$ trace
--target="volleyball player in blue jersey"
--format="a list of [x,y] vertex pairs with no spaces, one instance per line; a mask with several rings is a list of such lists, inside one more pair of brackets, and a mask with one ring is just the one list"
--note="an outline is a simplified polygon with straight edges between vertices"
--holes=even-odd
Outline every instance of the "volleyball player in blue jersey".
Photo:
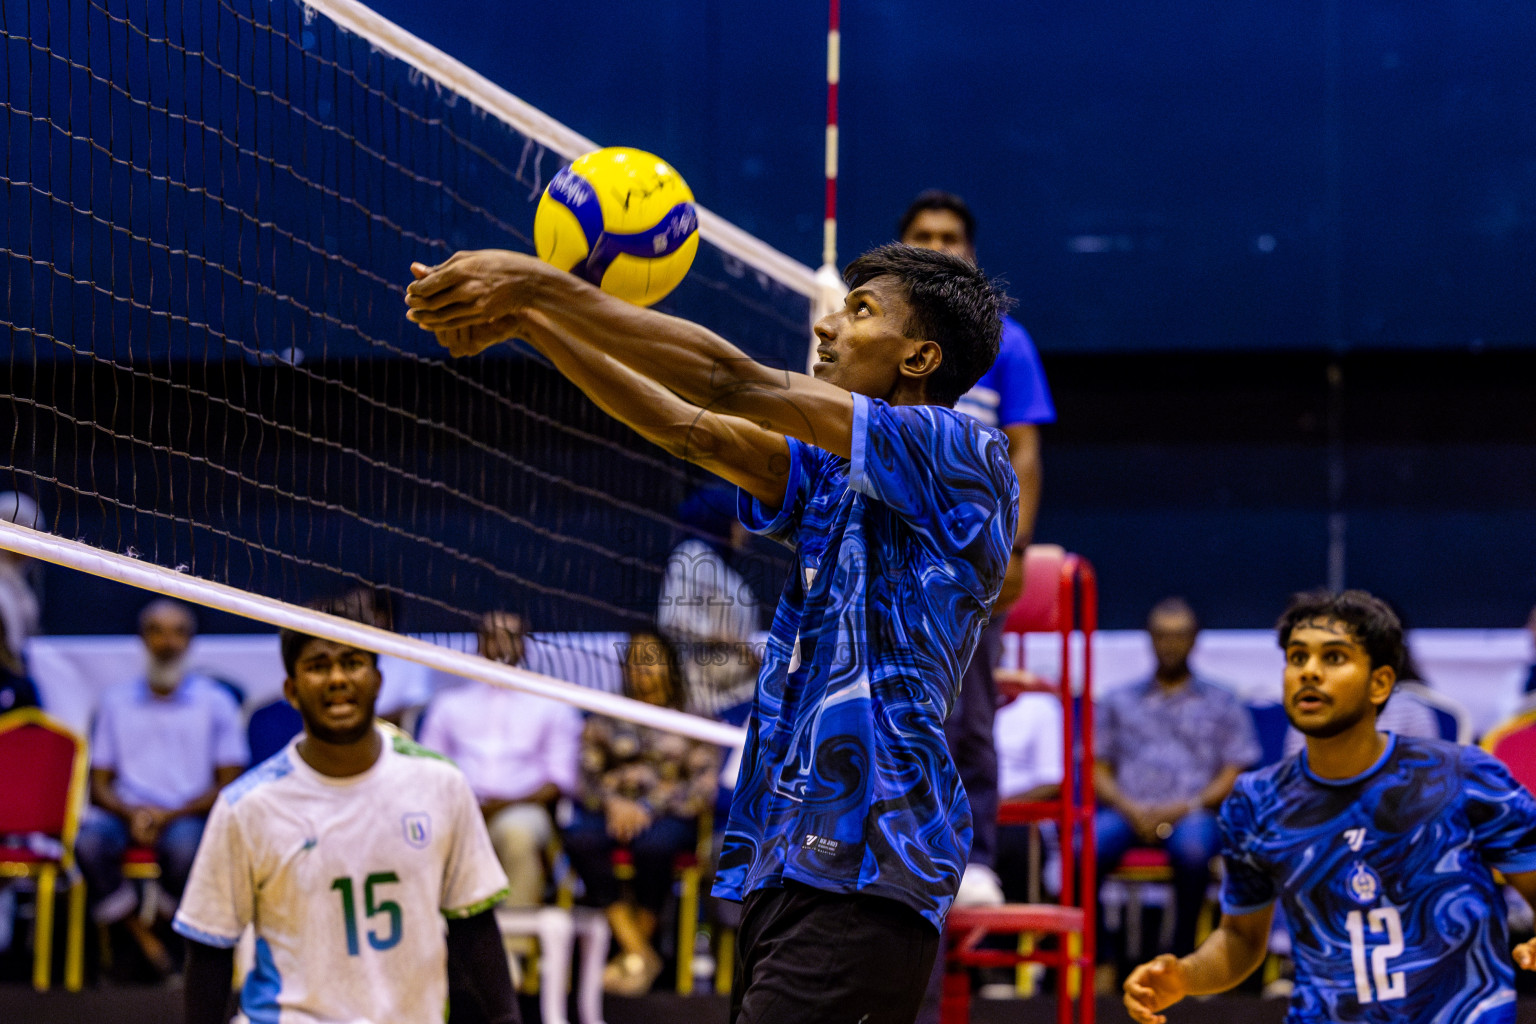
[[437,268],[413,267],[409,316],[457,354],[470,354],[514,334],[532,343],[600,406],[647,438],[740,486],[743,523],[793,548],[797,562],[783,590],[766,648],[715,888],[715,895],[744,902],[732,1020],[908,1024],[916,1013],[971,844],[971,815],[942,728],[1002,580],[1015,531],[1019,490],[1003,436],[951,408],[996,359],[1004,300],[973,263],[947,254],[891,244],[849,264],[845,305],[816,324],[819,360],[810,376],[763,366],[703,327],[624,303],[531,258],[503,252],[461,253]]
[[[1495,870],[1536,906],[1536,803],[1499,762],[1477,748],[1377,732],[1376,715],[1389,698],[1404,656],[1403,632],[1387,605],[1361,591],[1297,595],[1279,623],[1279,642],[1285,653],[1284,704],[1291,721],[1307,738],[1303,753],[1241,778],[1220,811],[1225,870],[1221,925],[1188,957],[1163,956],[1137,968],[1125,982],[1125,1006],[1140,1024],[1161,1024],[1161,1011],[1185,996],[1225,991],[1245,978],[1265,957],[1275,899],[1283,901],[1297,972],[1287,1023],[1405,1021],[1462,1024],[1515,1021],[1515,991],[1504,903]],[[1523,968],[1536,968],[1536,939],[1515,948],[1512,960]]]

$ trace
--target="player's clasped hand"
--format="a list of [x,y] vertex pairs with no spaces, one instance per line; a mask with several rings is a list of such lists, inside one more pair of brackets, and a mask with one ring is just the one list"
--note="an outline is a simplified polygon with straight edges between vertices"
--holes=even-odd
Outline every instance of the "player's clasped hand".
[[436,267],[413,263],[411,270],[416,279],[406,290],[407,318],[424,330],[436,332],[474,328],[518,315],[527,303],[534,284],[549,268],[534,257],[503,250],[460,251]]
[[[518,325],[519,316],[512,315],[471,326],[432,330],[440,346],[448,349],[453,357],[473,356],[514,336]],[[419,263],[412,263],[411,270],[418,282],[426,279],[438,269]],[[415,321],[414,313],[407,313],[407,317]],[[406,301],[411,302],[409,289]]]
[[1515,963],[1519,968],[1529,971],[1536,971],[1536,939],[1531,939],[1514,947],[1512,954]]
[[1177,958],[1169,954],[1164,954],[1134,969],[1124,984],[1124,1004],[1130,1016],[1140,1024],[1165,1024],[1166,1018],[1158,1012],[1181,1000],[1187,992],[1183,969]]

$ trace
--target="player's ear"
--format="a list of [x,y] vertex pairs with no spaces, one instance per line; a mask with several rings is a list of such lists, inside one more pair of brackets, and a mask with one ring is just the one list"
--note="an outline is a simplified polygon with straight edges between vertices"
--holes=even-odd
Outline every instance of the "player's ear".
[[913,343],[913,347],[901,364],[903,374],[911,377],[920,378],[931,375],[942,364],[943,354],[940,345],[932,340],[918,340]]
[[1379,710],[1391,695],[1397,679],[1395,670],[1390,666],[1381,666],[1371,671],[1369,682],[1369,697]]
[[296,693],[294,681],[291,677],[285,677],[283,684],[283,694],[284,698],[289,705],[297,709],[298,705],[296,698]]

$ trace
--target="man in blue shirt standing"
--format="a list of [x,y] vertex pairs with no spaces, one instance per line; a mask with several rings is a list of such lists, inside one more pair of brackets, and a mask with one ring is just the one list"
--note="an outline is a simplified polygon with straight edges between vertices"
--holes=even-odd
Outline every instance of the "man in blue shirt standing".
[[973,263],[944,254],[894,244],[874,250],[849,264],[845,305],[816,323],[819,357],[810,376],[767,368],[700,326],[626,304],[529,257],[500,251],[460,253],[438,267],[413,266],[409,317],[457,354],[471,354],[514,335],[529,341],[601,407],[649,439],[739,485],[744,523],[791,546],[798,560],[780,598],[766,650],[715,889],[716,896],[745,901],[732,1020],[911,1022],[917,1011],[971,842],[971,813],[945,743],[943,724],[989,611],[999,595],[1016,524],[1017,484],[1002,436],[951,408],[996,359],[1003,299]]
[[[1002,633],[1008,610],[1022,590],[1023,556],[1032,538],[1041,490],[1040,425],[1055,421],[1055,410],[1038,354],[1023,325],[1004,314],[999,353],[993,364],[954,406],[987,427],[1001,430],[1009,444],[1009,459],[1019,481],[1019,509],[1008,573],[1002,593],[963,678],[959,700],[945,724],[949,744],[974,814],[974,838],[957,903],[961,905],[991,905],[1003,903],[1003,892],[994,870],[997,850],[998,758],[994,735],[994,720],[998,702],[993,670],[1001,655]],[[903,243],[944,252],[975,262],[976,217],[960,196],[941,190],[929,190],[917,195],[897,224],[897,236]],[[936,1021],[943,972],[936,971],[930,990],[930,1017]]]
[[[1536,801],[1496,759],[1476,748],[1377,731],[1377,713],[1390,698],[1405,651],[1401,625],[1389,607],[1364,591],[1298,594],[1279,622],[1279,642],[1285,654],[1284,707],[1293,725],[1308,738],[1303,752],[1241,778],[1219,812],[1225,872],[1220,927],[1193,953],[1180,959],[1167,954],[1137,968],[1125,982],[1125,1006],[1139,1024],[1163,1024],[1162,1010],[1186,996],[1222,992],[1244,979],[1264,958],[1276,899],[1282,901],[1291,927],[1296,976],[1287,1023],[1432,1021],[1444,1024],[1513,1024],[1517,1012],[1505,904],[1494,870],[1536,906]],[[1536,939],[1515,947],[1512,960],[1527,971],[1536,967]]]

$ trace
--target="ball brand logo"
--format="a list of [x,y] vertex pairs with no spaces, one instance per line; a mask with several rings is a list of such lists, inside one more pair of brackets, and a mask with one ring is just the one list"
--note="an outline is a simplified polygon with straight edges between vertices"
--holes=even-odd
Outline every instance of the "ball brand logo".
[[405,840],[409,846],[418,849],[423,849],[429,844],[431,839],[430,816],[424,812],[406,814],[401,818]]
[[698,218],[695,208],[689,203],[683,203],[674,208],[663,222],[659,224],[651,243],[655,254],[660,255],[669,251],[693,234],[698,228]]
[[564,168],[550,181],[549,190],[570,205],[578,205],[590,202],[594,194],[589,184],[568,168]]
[[1380,892],[1380,883],[1374,872],[1362,862],[1357,861],[1349,876],[1348,883],[1351,896],[1358,902],[1362,904],[1369,904],[1376,900]]
[[678,239],[686,238],[698,229],[698,216],[696,210],[690,203],[683,206],[671,226],[671,233]]

